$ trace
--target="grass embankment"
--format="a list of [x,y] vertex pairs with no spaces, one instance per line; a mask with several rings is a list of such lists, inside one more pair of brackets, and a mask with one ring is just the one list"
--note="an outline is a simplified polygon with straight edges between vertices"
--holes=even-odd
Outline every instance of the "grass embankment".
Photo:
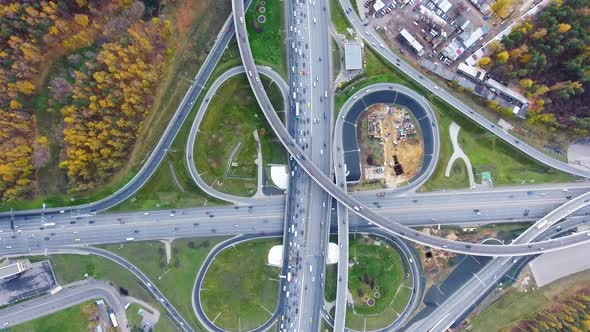
[[144,272],[166,296],[169,300],[193,328],[199,331],[206,331],[197,321],[192,308],[192,291],[198,270],[210,250],[214,245],[223,240],[223,238],[197,238],[195,239],[182,239],[176,240],[172,243],[170,264],[166,263],[165,247],[163,243],[156,241],[138,242],[100,246],[106,249],[126,258]]
[[[58,107],[48,108],[48,82],[46,82],[34,102],[37,128],[40,134],[47,136],[50,151],[49,162],[35,174],[38,180],[36,197],[24,201],[0,203],[0,210],[40,208],[44,202],[49,207],[54,207],[83,204],[97,200],[113,193],[123,186],[133,177],[156,144],[176,109],[190,85],[190,81],[198,71],[224,22],[231,12],[231,4],[210,0],[194,2],[182,1],[172,5],[162,6],[161,13],[174,24],[176,30],[174,43],[174,52],[167,61],[153,108],[144,121],[142,130],[129,157],[129,163],[106,183],[95,190],[74,195],[66,193],[67,181],[63,170],[58,167],[61,150],[60,115]],[[63,59],[56,61],[47,78],[65,69],[72,69],[72,65]],[[74,53],[83,55],[84,51],[91,50],[92,46]],[[166,161],[162,164],[168,166]]]
[[[257,64],[269,66],[279,73],[283,78],[287,79],[285,39],[286,36],[284,23],[284,11],[283,6],[284,2],[278,1],[264,1],[264,6],[261,6],[261,0],[254,0],[246,12],[246,21],[249,38],[250,47],[254,58]],[[258,22],[258,16],[263,16],[266,20],[262,23]]]
[[[239,75],[224,83],[211,101],[201,124],[193,153],[196,166],[203,179],[213,187],[222,191],[243,196],[252,196],[256,191],[257,167],[256,163],[257,149],[253,132],[258,131],[261,142],[263,165],[271,163],[285,163],[286,159],[284,149],[275,137],[262,112],[250,88],[246,75]],[[282,98],[276,85],[272,83],[269,87],[269,94],[276,100],[280,100],[278,109],[282,109]]]
[[[205,93],[201,93],[190,112],[162,162],[155,173],[148,181],[134,196],[112,209],[114,211],[125,211],[143,209],[175,208],[192,207],[199,205],[218,205],[226,203],[208,196],[199,189],[193,180],[186,166],[184,156],[185,148],[192,124],[197,111],[204,98]],[[210,78],[205,86],[205,92],[217,77],[224,72],[233,67],[241,65],[237,43],[233,39],[224,52]],[[180,187],[176,184],[175,175]]]
[[218,254],[207,272],[201,291],[201,296],[203,308],[209,319],[214,320],[216,325],[227,330],[242,330],[253,329],[265,322],[276,308],[278,299],[279,269],[267,265],[267,255],[272,246],[281,244],[281,239],[267,239],[250,241],[226,249]]
[[95,306],[93,301],[89,301],[46,316],[38,318],[2,331],[11,332],[28,332],[32,331],[55,332],[74,332],[87,331],[90,326],[95,326],[95,324],[91,324],[90,319],[91,319],[83,310],[84,306]]
[[344,34],[347,34],[347,28],[351,28],[340,5],[338,0],[330,0],[330,14],[332,22],[337,32]]
[[381,82],[397,83],[408,87],[424,96],[430,103],[437,116],[441,141],[439,161],[433,175],[422,189],[427,191],[453,188],[468,187],[468,182],[463,179],[459,171],[450,179],[444,176],[446,165],[452,154],[453,150],[449,134],[449,126],[453,121],[462,127],[459,136],[459,142],[472,163],[476,177],[476,182],[481,182],[481,172],[490,171],[496,185],[515,185],[525,182],[543,183],[571,181],[577,179],[565,173],[554,170],[543,165],[510,146],[480,126],[468,119],[448,104],[424,89],[408,77],[377,56],[370,49],[365,49],[365,56],[366,66],[363,74],[340,89],[335,101],[335,111],[339,112],[342,106],[352,95],[370,84]]
[[[166,296],[185,319],[198,331],[206,331],[197,321],[192,309],[192,289],[199,268],[212,246],[224,238],[178,239],[172,243],[170,264],[166,263],[165,249],[163,243],[156,241],[137,242],[121,244],[103,245],[99,247],[113,252],[127,259],[143,271]],[[96,279],[107,280],[113,283],[116,287],[124,289],[129,295],[152,304],[152,306],[159,309],[161,313],[160,321],[156,327],[156,331],[175,331],[173,324],[165,315],[165,310],[152,298],[131,273],[112,262],[103,258],[91,255],[51,255],[50,259],[58,281],[62,285],[83,279],[86,275]],[[47,259],[45,257],[33,257],[32,261]]]
[[471,321],[472,332],[485,332],[504,331],[521,320],[531,318],[537,313],[567,298],[575,293],[577,288],[586,285],[590,282],[590,271],[584,271],[558,280],[542,288],[529,289],[526,293],[514,288],[510,289],[497,301],[476,315]]

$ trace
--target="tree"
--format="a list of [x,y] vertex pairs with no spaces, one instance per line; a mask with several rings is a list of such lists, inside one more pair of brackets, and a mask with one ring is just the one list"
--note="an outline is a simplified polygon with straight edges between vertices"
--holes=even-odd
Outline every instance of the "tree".
[[491,58],[486,56],[487,57],[482,57],[478,62],[478,66],[480,67],[484,67],[488,66],[491,62]]
[[568,32],[571,28],[571,26],[569,24],[565,23],[560,23],[557,31],[562,34]]
[[496,60],[500,63],[506,63],[509,58],[509,53],[506,51],[502,51],[496,55]]
[[74,21],[79,25],[83,27],[87,27],[88,26],[89,20],[88,16],[84,14],[75,14],[74,17]]
[[529,78],[523,78],[525,79],[521,79],[519,83],[520,87],[524,89],[528,89],[532,87],[533,83],[533,81]]

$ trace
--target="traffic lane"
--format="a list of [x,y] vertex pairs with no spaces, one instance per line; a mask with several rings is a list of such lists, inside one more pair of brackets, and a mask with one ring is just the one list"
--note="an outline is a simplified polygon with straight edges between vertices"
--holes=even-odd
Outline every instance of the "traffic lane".
[[[417,70],[395,55],[388,48],[382,47],[375,47],[376,44],[385,45],[382,39],[376,34],[372,28],[363,26],[355,11],[347,10],[346,16],[362,38],[368,41],[368,45],[373,45],[373,50],[399,68],[406,74],[425,88],[460,111],[466,116],[479,124],[514,147],[520,150],[544,164],[563,171],[586,178],[590,178],[590,171],[573,166],[557,160],[539,151],[499,128],[493,123],[480,114],[475,112],[458,99],[444,89],[439,88],[435,83],[421,75]],[[349,0],[340,0],[342,7],[347,8],[351,7]]]
[[[75,238],[80,238],[83,244],[90,239],[91,243],[110,242],[120,242],[130,235],[139,239],[168,238],[178,236],[203,236],[230,235],[268,231],[273,231],[281,228],[284,217],[283,210],[263,216],[257,213],[239,218],[230,217],[172,218],[158,221],[100,225],[99,221],[90,227],[86,225],[79,224],[66,228],[48,228],[42,231],[37,228],[16,233],[1,231],[0,236],[0,247],[44,244],[42,238],[49,237],[51,243],[72,244]],[[538,220],[560,205],[560,201],[551,202],[533,201],[525,205],[520,202],[513,202],[502,204],[495,208],[493,203],[487,209],[479,203],[473,205],[457,203],[446,206],[433,205],[397,206],[383,206],[377,209],[387,217],[401,219],[405,225],[412,226],[439,224],[471,224],[480,225],[492,223],[531,221]],[[353,214],[350,218],[351,226],[367,224],[365,220]],[[584,215],[590,212],[590,208],[584,208],[573,215]],[[525,206],[529,211],[527,216],[523,215]],[[473,211],[479,207],[479,215]],[[140,234],[134,234],[134,230],[139,230]],[[201,225],[195,229],[194,223]]]
[[[501,208],[502,202],[522,200],[526,204],[530,201],[538,200],[543,201],[557,198],[564,202],[569,198],[578,196],[590,190],[589,184],[581,183],[540,185],[521,187],[501,187],[483,191],[475,191],[465,190],[425,193],[409,196],[401,196],[386,194],[382,197],[375,196],[378,191],[352,193],[352,196],[360,200],[367,205],[378,200],[382,205],[393,204],[397,206],[430,202],[437,202],[446,203],[454,200],[464,203],[468,201],[493,201],[498,203],[498,208]],[[93,216],[78,214],[65,213],[44,220],[48,222],[56,222],[59,226],[64,225],[69,228],[72,219],[93,220],[97,222],[118,224],[120,219],[129,222],[148,220],[160,220],[169,218],[172,211],[176,211],[176,215],[198,216],[206,214],[208,211],[217,216],[232,214],[238,217],[244,215],[246,207],[213,206],[200,208],[169,210],[160,210],[130,213],[100,214]],[[284,207],[284,199],[277,198],[263,201],[261,206],[255,205],[247,213],[256,212],[260,206],[266,210],[279,211]],[[42,226],[43,218],[39,217],[24,219],[24,217],[16,217],[15,226],[22,229],[36,228]],[[10,225],[6,223],[0,223],[0,229],[5,231],[10,229]]]
[[[470,311],[472,307],[490,291],[502,278],[515,264],[519,264],[523,261],[530,258],[499,257],[501,258],[494,258],[471,278],[469,282],[461,283],[463,285],[450,296],[446,295],[447,300],[441,305],[436,305],[436,308],[432,311],[422,315],[427,317],[422,318],[411,326],[409,331],[420,331],[429,330],[434,327],[439,327],[443,329],[450,325],[454,324],[456,318],[461,316]],[[583,220],[580,218],[572,218],[560,224],[561,228],[556,225],[550,227],[537,236],[537,240],[557,235],[579,224]],[[428,323],[430,326],[423,326]],[[448,290],[446,294],[451,293]]]

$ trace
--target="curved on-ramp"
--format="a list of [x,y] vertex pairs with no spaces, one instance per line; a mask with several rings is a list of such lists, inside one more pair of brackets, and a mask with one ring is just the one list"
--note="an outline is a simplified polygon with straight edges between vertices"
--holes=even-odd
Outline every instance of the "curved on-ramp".
[[350,0],[339,0],[341,7],[350,23],[357,32],[357,36],[365,41],[367,46],[371,48],[378,54],[407,75],[414,81],[458,110],[465,116],[503,140],[515,148],[521,151],[530,157],[546,165],[564,172],[586,178],[590,178],[590,170],[576,167],[576,166],[555,159],[534,148],[500,128],[492,122],[470,108],[452,94],[437,85],[432,81],[420,74],[420,72],[407,63],[402,59],[391,52],[382,39],[372,28],[363,24],[357,14],[355,10],[351,10],[352,5]]
[[[341,189],[342,183],[338,185],[334,184],[331,179],[324,174],[319,167],[309,160],[301,148],[295,143],[276,113],[260,81],[249,45],[248,34],[244,23],[244,3],[240,0],[232,0],[232,6],[238,44],[243,64],[247,71],[252,72],[252,76],[247,76],[259,104],[272,128],[281,142],[290,154],[294,156],[301,168],[321,187],[337,200],[363,218],[401,237],[411,241],[439,249],[472,255],[491,256],[521,256],[557,250],[589,242],[590,238],[586,233],[580,233],[559,239],[544,241],[532,244],[515,244],[500,246],[470,243],[450,240],[419,232],[383,216],[365,206],[358,200],[348,194],[345,190]],[[573,200],[563,205],[568,207],[577,209],[589,204],[585,201]],[[559,216],[559,218],[550,222],[556,222],[570,212],[560,208],[555,211],[553,217]]]
[[[422,281],[420,260],[415,257],[411,248],[401,239],[379,228],[373,227],[363,227],[354,232],[377,236],[382,238],[398,247],[403,259],[404,257],[408,263],[412,277],[412,293],[409,301],[404,309],[395,320],[385,327],[373,330],[367,330],[367,332],[380,331],[395,331],[404,325],[412,313],[419,305],[424,290]],[[327,322],[330,326],[334,327],[334,331],[358,332],[356,330],[350,329],[344,327],[344,317],[339,317],[335,315],[334,319],[328,319]],[[346,303],[344,303],[344,312],[346,312]],[[343,323],[338,323],[340,318]],[[336,310],[338,310],[338,304],[336,304]]]
[[[195,142],[199,132],[200,125],[205,115],[210,102],[217,92],[220,87],[229,79],[241,74],[245,74],[244,66],[240,66],[229,69],[218,77],[212,84],[199,108],[192,125],[187,142],[185,152],[185,160],[192,178],[199,187],[207,194],[218,199],[242,205],[250,205],[265,199],[259,198],[238,196],[218,191],[210,186],[204,181],[196,168],[193,156]],[[288,111],[288,86],[281,76],[269,67],[262,66],[258,66],[257,70],[277,84],[283,97],[284,109]]]
[[[333,157],[338,165],[335,172],[336,182],[342,184],[343,190],[347,190],[347,177],[344,173],[345,153],[356,153],[358,158],[359,153],[356,135],[356,125],[358,118],[366,108],[376,103],[401,104],[409,109],[418,121],[424,138],[424,157],[420,173],[410,180],[408,185],[402,187],[389,190],[391,192],[401,192],[415,190],[424,184],[434,171],[438,160],[440,147],[440,139],[436,117],[427,101],[414,91],[398,84],[384,83],[378,83],[367,87],[347,100],[343,106],[336,121],[333,148]],[[345,331],[345,321],[348,286],[348,264],[338,264],[338,274],[335,319],[334,331]],[[339,203],[337,212],[339,221],[338,225],[339,261],[348,261],[348,243],[349,239],[348,218],[348,210]],[[348,130],[353,132],[352,137],[348,137],[348,145],[344,141],[344,125],[352,126]],[[394,322],[390,326],[400,326],[408,316],[405,312]],[[361,176],[359,159],[358,168],[358,176]],[[401,240],[395,239],[394,241],[406,245]]]
[[2,256],[3,257],[36,256],[59,254],[68,254],[85,255],[92,254],[110,260],[128,271],[134,275],[142,285],[147,292],[151,295],[164,307],[167,312],[169,317],[181,332],[194,332],[192,328],[160,290],[155,285],[146,274],[126,259],[111,252],[100,248],[84,246],[55,246],[57,247],[47,248],[44,250],[34,250],[21,253],[15,253]]
[[[247,241],[266,238],[280,237],[282,234],[268,234],[264,235],[239,235],[219,243],[210,250],[199,270],[192,291],[192,305],[195,315],[201,324],[205,326],[209,331],[222,332],[227,331],[215,325],[207,316],[202,306],[201,293],[202,286],[207,272],[213,261],[218,254],[224,250],[228,249],[229,246],[233,246]],[[260,326],[250,330],[246,330],[245,332],[252,331],[264,331],[269,330],[281,313],[280,307],[281,309],[283,299],[281,295],[280,287],[278,290],[278,302],[275,310],[271,317]]]
[[[366,87],[349,98],[342,107],[336,122],[334,143],[337,147],[336,151],[337,155],[353,153],[358,153],[359,149],[356,134],[354,127],[358,118],[366,109],[372,105],[381,103],[405,106],[415,117],[420,127],[424,141],[424,151],[423,162],[419,173],[409,180],[409,184],[398,188],[381,190],[393,193],[409,191],[414,191],[420,187],[430,178],[436,167],[439,158],[440,138],[436,117],[428,102],[420,95],[414,91],[402,85],[391,83],[377,83]],[[343,132],[348,129],[354,135],[346,135],[346,142]],[[360,163],[359,165],[359,177],[360,175]]]

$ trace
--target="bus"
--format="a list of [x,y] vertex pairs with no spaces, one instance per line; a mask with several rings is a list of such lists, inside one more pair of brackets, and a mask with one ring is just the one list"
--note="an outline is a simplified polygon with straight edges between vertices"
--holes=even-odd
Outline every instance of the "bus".
[[52,227],[56,226],[56,223],[54,222],[45,222],[47,223],[43,223],[43,227]]
[[296,119],[299,120],[299,103],[297,103],[295,104],[296,108],[295,106],[295,111]]
[[113,327],[118,327],[118,322],[114,313],[112,310],[109,310],[109,316],[112,323]]

